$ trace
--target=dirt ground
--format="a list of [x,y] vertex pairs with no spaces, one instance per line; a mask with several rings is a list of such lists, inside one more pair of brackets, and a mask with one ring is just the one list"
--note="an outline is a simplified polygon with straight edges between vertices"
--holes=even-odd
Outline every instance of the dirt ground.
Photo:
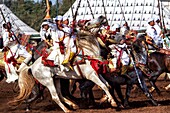
[[[161,89],[161,96],[158,96],[155,91],[152,93],[155,100],[157,100],[160,105],[158,106],[152,106],[152,105],[145,96],[140,90],[136,90],[132,92],[131,91],[130,104],[131,108],[127,109],[122,109],[121,111],[117,111],[115,108],[111,108],[109,104],[107,103],[102,104],[101,106],[97,106],[96,108],[85,108],[84,105],[87,102],[79,101],[78,104],[80,105],[80,109],[72,112],[81,113],[88,113],[86,112],[95,113],[108,113],[112,112],[127,113],[170,113],[170,90],[166,91],[162,88],[166,85],[170,83],[170,81],[164,81],[163,78],[159,78],[158,82],[157,80],[157,86],[158,84],[160,91]],[[13,92],[12,88],[14,84],[13,83],[7,84],[4,78],[4,80],[0,82],[0,113],[25,113],[25,104],[23,104],[16,108],[13,108],[9,107],[7,103],[15,97],[17,96],[17,94]],[[59,107],[59,106],[52,101],[49,93],[47,89],[46,88],[44,95],[45,99],[41,101],[39,100],[38,100],[30,105],[32,109],[30,112],[35,113],[47,113],[45,112],[52,113],[56,112],[59,113],[63,113],[63,112]],[[96,103],[102,96],[102,91],[96,87],[93,90],[95,97]],[[79,90],[78,89],[74,95],[75,97],[80,98],[79,94]],[[122,90],[124,91],[125,90],[125,86],[122,86]]]

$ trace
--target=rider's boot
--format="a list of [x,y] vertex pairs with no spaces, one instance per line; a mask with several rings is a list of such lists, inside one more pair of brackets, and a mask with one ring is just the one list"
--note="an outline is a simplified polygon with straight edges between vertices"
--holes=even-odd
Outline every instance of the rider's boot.
[[75,54],[74,52],[70,52],[69,61],[71,61]]
[[68,52],[66,52],[65,58],[62,63],[62,65],[65,65],[69,63],[69,61],[70,53]]
[[70,52],[69,58],[66,58],[62,63],[62,65],[67,65],[72,71],[73,69],[74,68],[70,65],[69,61],[71,61],[74,56],[74,53],[72,52]]
[[68,64],[69,60],[70,59],[65,59],[62,63],[62,65]]

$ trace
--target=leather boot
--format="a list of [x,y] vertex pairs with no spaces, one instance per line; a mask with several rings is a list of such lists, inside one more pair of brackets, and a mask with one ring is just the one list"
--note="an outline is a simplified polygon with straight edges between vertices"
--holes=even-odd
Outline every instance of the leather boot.
[[69,61],[71,61],[74,56],[75,53],[71,52],[70,51]]
[[68,64],[69,60],[70,59],[65,59],[62,63],[62,65]]

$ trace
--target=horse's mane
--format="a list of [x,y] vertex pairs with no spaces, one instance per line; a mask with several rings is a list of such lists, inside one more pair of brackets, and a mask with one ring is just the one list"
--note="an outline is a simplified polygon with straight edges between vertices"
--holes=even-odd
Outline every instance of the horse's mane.
[[78,36],[78,45],[76,45],[80,48],[84,48],[90,51],[95,55],[99,55],[100,53],[100,48],[98,43],[97,38],[93,33],[89,32],[85,33],[79,33]]
[[44,41],[40,41],[42,42],[39,42],[37,46],[34,48],[39,51],[44,47],[46,46],[46,43]]
[[41,43],[40,41],[36,47],[34,47],[33,52],[34,56],[33,54],[33,60],[34,60],[38,59],[41,55],[41,50],[45,47],[46,49],[46,43],[43,41],[41,41]]
[[161,56],[162,59],[163,57],[163,56],[167,55],[163,53],[158,52],[160,51],[156,51],[149,54],[151,55],[149,56],[154,57]]
[[134,49],[137,53],[141,52],[142,46],[142,42],[146,42],[145,39],[145,35],[141,34],[143,35],[139,35],[136,40],[135,42],[134,40],[134,43],[132,45]]
[[[78,40],[79,42],[83,40],[86,41],[91,45],[91,44],[94,45],[99,46],[95,44],[99,44],[97,43],[96,42],[96,36],[90,32],[86,31],[88,32],[80,32],[78,35]],[[78,45],[81,46],[85,46],[83,45]]]

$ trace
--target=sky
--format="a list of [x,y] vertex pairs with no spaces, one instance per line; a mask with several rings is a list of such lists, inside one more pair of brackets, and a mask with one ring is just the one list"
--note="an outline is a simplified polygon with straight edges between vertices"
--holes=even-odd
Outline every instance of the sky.
[[[53,3],[51,4],[55,4],[56,2],[56,0],[49,0]],[[40,1],[42,0],[34,0],[35,2]],[[57,0],[60,2],[62,2],[62,0]]]

